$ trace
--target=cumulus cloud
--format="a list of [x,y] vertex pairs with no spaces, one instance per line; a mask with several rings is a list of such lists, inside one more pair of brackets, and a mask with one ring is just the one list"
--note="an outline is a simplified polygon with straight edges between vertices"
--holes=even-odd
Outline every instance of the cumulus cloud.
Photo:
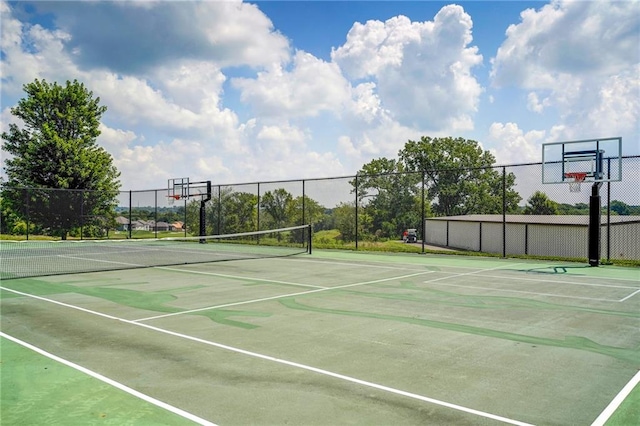
[[74,36],[64,45],[67,53],[72,54],[80,67],[84,69],[108,69],[118,73],[138,75],[168,62],[185,59],[214,61],[221,66],[238,65],[261,66],[284,60],[288,57],[288,40],[274,29],[270,20],[253,4],[243,3],[239,0],[231,0],[222,2],[45,2],[36,2],[36,10],[42,14],[54,14],[57,27]]
[[241,99],[251,105],[255,113],[266,117],[273,116],[287,117],[306,116],[315,116],[322,111],[338,112],[349,97],[349,84],[335,64],[326,62],[303,51],[297,51],[292,60],[292,66],[288,69],[285,64],[273,64],[268,70],[258,73],[257,78],[237,78],[232,81],[233,85],[241,91]]
[[515,164],[539,161],[541,160],[541,145],[544,141],[545,131],[533,130],[526,133],[518,127],[517,123],[499,123],[495,122],[490,126],[489,133],[489,138],[492,145],[497,147],[490,150],[499,164]]
[[638,123],[640,119],[640,49],[640,2],[579,2],[555,0],[537,10],[528,9],[521,13],[521,22],[510,26],[506,32],[506,38],[493,59],[491,74],[493,85],[497,87],[515,86],[529,90],[528,109],[541,114],[547,107],[554,107],[559,114],[555,132],[562,130],[558,136],[566,138],[582,138],[612,136],[627,133],[638,137]]
[[472,68],[483,62],[476,46],[469,46],[472,41],[472,19],[460,6],[452,5],[441,8],[432,21],[412,22],[406,17],[398,16],[383,22],[370,20],[364,24],[355,23],[349,32],[345,44],[332,51],[332,58],[351,79],[370,79],[376,82],[377,93],[384,108],[392,112],[393,116],[400,124],[416,128],[433,130],[448,129],[452,131],[468,130],[473,127],[471,115],[476,112],[482,88],[472,73]]
[[[227,60],[238,60],[237,65],[248,65],[241,55],[234,58],[229,56],[219,62],[192,58],[188,54],[160,64],[139,75],[117,72],[117,63],[108,67],[87,70],[79,58],[77,49],[69,48],[82,32],[71,24],[64,31],[59,28],[48,29],[21,21],[9,3],[1,2],[2,11],[3,123],[7,123],[8,109],[23,95],[22,86],[36,78],[60,82],[75,79],[82,81],[109,109],[103,117],[102,133],[97,142],[113,156],[128,188],[156,187],[170,177],[183,176],[237,179],[233,163],[246,161],[246,152],[251,151],[254,122],[241,123],[235,112],[222,106],[223,85],[226,79],[221,67]],[[247,11],[244,6],[225,4],[220,6],[229,21],[242,22]],[[55,16],[62,22],[73,14],[67,10],[69,4],[41,5],[46,8],[60,7]],[[99,7],[132,8],[139,12],[141,5],[108,3]],[[239,34],[257,34],[267,26],[257,26],[250,30],[237,28]],[[285,52],[279,44],[283,37],[276,33],[274,51]],[[262,56],[264,62],[281,58],[279,54],[275,56]],[[81,4],[78,16],[87,13]],[[250,15],[257,12],[254,6],[249,6]],[[155,3],[144,6],[148,9],[160,5]],[[236,18],[229,15],[234,13],[244,15]],[[184,4],[187,10],[195,4]],[[173,9],[171,3],[161,2]],[[250,56],[256,61],[259,55]],[[208,3],[207,8],[215,7]]]
[[607,2],[593,1],[585,2],[556,0],[538,10],[528,9],[521,13],[521,23],[510,25],[506,32],[507,37],[493,60],[493,68],[491,73],[497,86],[516,85],[531,89],[548,88],[555,88],[557,84],[556,78],[561,75],[583,76],[596,75],[604,76],[621,72],[638,63],[638,55],[640,2]]

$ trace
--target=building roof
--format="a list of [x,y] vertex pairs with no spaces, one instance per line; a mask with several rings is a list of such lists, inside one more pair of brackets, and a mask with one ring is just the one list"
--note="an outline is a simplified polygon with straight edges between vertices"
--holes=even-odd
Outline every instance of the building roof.
[[[506,223],[539,224],[562,225],[587,225],[589,222],[589,215],[506,215],[505,218]],[[456,221],[477,222],[503,223],[503,215],[499,214],[473,214],[469,215],[438,217],[431,217],[426,220]],[[640,216],[628,216],[610,215],[610,224],[633,223],[640,223]],[[607,215],[601,215],[601,224],[607,224]]]

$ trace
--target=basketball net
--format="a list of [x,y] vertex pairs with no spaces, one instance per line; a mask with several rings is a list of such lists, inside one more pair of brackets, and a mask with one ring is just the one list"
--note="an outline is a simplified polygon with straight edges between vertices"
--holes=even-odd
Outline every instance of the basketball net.
[[173,206],[175,201],[180,199],[180,195],[176,194],[174,195],[167,195],[168,200],[168,204]]
[[577,193],[581,192],[581,184],[585,179],[588,173],[584,172],[570,172],[565,174],[565,178],[567,178],[569,183],[569,188],[571,193]]

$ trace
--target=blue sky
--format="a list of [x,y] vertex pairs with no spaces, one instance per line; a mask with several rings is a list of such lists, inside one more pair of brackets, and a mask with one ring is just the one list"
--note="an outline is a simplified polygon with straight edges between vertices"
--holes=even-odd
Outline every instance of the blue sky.
[[375,158],[395,158],[406,141],[423,135],[464,137],[476,140],[495,154],[499,165],[540,161],[542,143],[622,135],[625,154],[640,154],[640,1],[475,1],[471,2],[391,1],[274,1],[245,3],[230,1],[0,2],[2,33],[2,81],[1,96],[2,130],[15,120],[9,110],[23,96],[22,85],[38,78],[61,82],[78,78],[107,106],[98,143],[111,153],[120,172],[123,189],[163,188],[168,178],[187,176],[195,180],[209,179],[219,184],[350,175]]

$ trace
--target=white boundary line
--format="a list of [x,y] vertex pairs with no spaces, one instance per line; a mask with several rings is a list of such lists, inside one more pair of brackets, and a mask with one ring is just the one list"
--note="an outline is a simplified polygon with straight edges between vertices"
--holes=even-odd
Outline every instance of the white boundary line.
[[[302,287],[307,287],[319,289],[325,289],[328,287],[308,284],[297,283],[291,282],[267,279],[258,278],[243,276],[237,276],[233,275],[216,273],[212,272],[191,270],[187,269],[181,269],[173,267],[154,267],[154,269],[158,269],[172,271],[176,272],[197,274],[214,276],[239,280],[250,281],[254,281],[272,283],[288,285]],[[195,266],[193,265],[186,265],[189,266]]]
[[[470,286],[454,284],[438,283],[437,285],[458,287],[460,288],[473,289],[486,290],[500,292],[512,292],[517,293],[544,296],[549,296],[554,297],[576,299],[596,301],[613,302],[620,302],[620,300],[614,299],[606,299],[585,297],[565,295],[562,295],[551,293],[532,292],[520,290],[507,289],[484,287],[474,286]],[[430,283],[434,281],[426,281],[423,283]]]
[[616,396],[610,403],[596,419],[592,424],[592,426],[603,426],[613,414],[624,400],[629,395],[636,385],[640,384],[640,371],[638,371]]
[[[358,264],[367,267],[373,267],[408,270],[412,267],[430,267],[454,269],[469,269],[487,271],[495,269],[502,268],[502,265],[497,268],[483,269],[479,267],[445,265],[434,263],[423,264],[411,263],[394,263],[391,265],[404,265],[404,267],[394,266],[381,266],[387,264],[379,261],[371,261],[367,260]],[[598,280],[605,279],[611,281],[629,281],[639,283],[639,279],[611,277],[591,276],[583,275],[565,274],[543,273],[536,273],[540,276],[546,275],[551,276],[555,275],[589,280]],[[293,257],[289,258],[275,258],[272,260],[283,261],[308,262],[333,264],[342,265],[349,265],[353,266],[353,262],[336,260],[330,261],[306,259],[301,257]],[[532,278],[526,279],[541,282],[556,282],[563,283],[566,281],[554,280],[540,280]],[[454,272],[439,270],[432,272],[445,273],[457,273]],[[530,273],[529,271],[515,270],[514,268],[513,272],[526,273]],[[578,283],[574,283],[585,285],[597,285],[599,284]],[[514,263],[514,265],[520,265],[524,263]],[[499,276],[499,278],[509,278],[504,276]],[[607,286],[605,283],[599,285]],[[637,287],[627,287],[630,288],[639,288]],[[518,275],[518,279],[522,279]],[[378,265],[371,265],[375,263]]]
[[0,336],[31,350],[37,353],[81,372],[138,398],[144,401],[166,410],[201,425],[210,426],[215,426],[215,424],[183,410],[147,395],[107,377],[79,365],[50,353],[28,343],[0,331]]
[[533,278],[516,277],[510,276],[488,275],[478,275],[482,277],[505,279],[511,281],[532,281],[542,283],[554,283],[572,285],[586,286],[601,287],[616,288],[631,289],[638,289],[638,287],[630,286],[612,285],[593,283],[578,282],[574,281],[552,280],[541,280]]
[[619,300],[617,301],[619,302],[623,302],[636,295],[640,293],[640,289],[638,289],[638,290]]
[[[451,403],[401,390],[362,380],[352,377],[306,365],[230,346],[171,331],[145,324],[112,316],[51,299],[32,295],[0,286],[0,289],[44,301],[67,307],[73,309],[126,323],[173,336],[237,353],[273,362],[297,368],[346,381],[368,387],[433,404],[509,424],[520,426],[533,426],[531,424]],[[364,284],[363,283],[342,286],[345,287]]]
[[[358,267],[366,268],[395,269],[407,271],[408,270],[423,271],[425,268],[418,269],[422,265],[409,263],[405,264],[397,264],[387,265],[380,262],[372,262],[366,261],[357,263]],[[332,265],[338,265],[353,268],[354,266],[354,262],[332,260],[334,261],[315,260],[298,257],[293,257],[291,258],[274,258],[274,260],[281,261],[288,261],[325,264]],[[429,267],[434,265],[425,265]],[[416,269],[411,269],[412,266]]]
[[[195,309],[150,317],[138,319],[132,321],[145,321],[192,313],[232,306],[242,305],[289,297],[303,295],[332,290],[364,285],[393,280],[406,278],[414,276],[431,273],[434,271],[426,271],[417,273],[387,278],[364,282],[355,283],[332,287],[322,287],[312,290],[273,296],[269,297],[244,301],[236,302],[220,305],[216,305]],[[196,273],[210,275],[219,275],[219,274],[203,272],[194,272]],[[191,273],[192,271],[185,270],[185,271],[177,269],[178,271]]]

